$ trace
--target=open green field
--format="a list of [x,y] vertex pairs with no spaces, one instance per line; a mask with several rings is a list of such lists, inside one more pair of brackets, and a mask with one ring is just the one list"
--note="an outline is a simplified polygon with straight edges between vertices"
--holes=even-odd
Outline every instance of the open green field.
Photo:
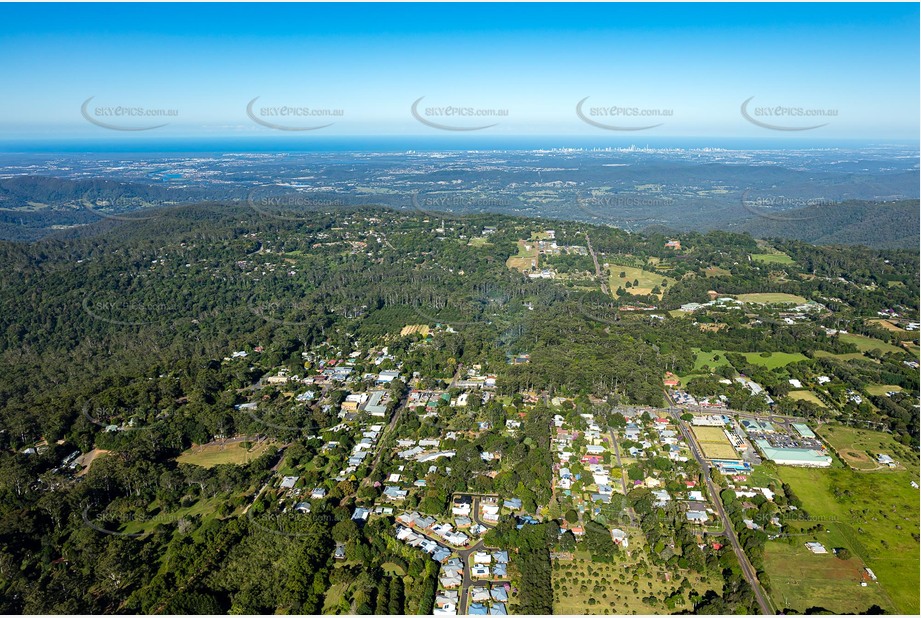
[[[159,524],[174,524],[183,518],[199,516],[204,519],[215,516],[218,507],[227,502],[226,497],[215,496],[210,498],[200,499],[193,504],[165,513],[159,512],[160,505],[155,501],[149,508],[148,514],[142,518],[126,522],[124,526],[118,530],[126,534],[140,534],[152,532]],[[102,527],[115,530],[114,526],[106,524]]]
[[518,240],[518,254],[514,256],[509,257],[505,265],[511,269],[515,269],[524,272],[529,270],[533,267],[537,267],[539,263],[538,258],[538,251],[536,242],[530,241]]
[[829,358],[833,358],[844,361],[857,360],[871,360],[864,356],[862,352],[837,354],[822,350],[814,351],[814,356],[818,358],[824,357]]
[[[916,471],[899,471],[857,472],[848,468],[818,469],[779,467],[778,471],[783,481],[789,484],[802,503],[812,521],[822,521],[826,528],[840,534],[851,551],[876,573],[883,593],[892,601],[882,607],[901,613],[915,615],[919,614],[919,577],[918,562],[919,542],[913,536],[917,531],[919,516],[919,493],[909,484],[918,477]],[[834,596],[856,597],[859,584],[844,578],[840,584],[834,586]],[[780,565],[784,570],[792,572],[798,565],[787,562]]]
[[344,602],[343,596],[350,584],[347,582],[342,582],[330,586],[326,593],[324,600],[324,604],[322,612],[325,616],[335,614],[344,609],[343,605],[350,607],[350,604]]
[[840,458],[848,465],[857,470],[876,470],[881,468],[876,459],[876,455],[880,453],[888,454],[908,470],[918,475],[917,456],[907,447],[895,441],[891,434],[881,432],[838,425],[830,425],[826,424],[816,427],[816,433],[830,445],[834,448]]
[[824,408],[828,407],[811,391],[807,390],[796,390],[788,392],[788,397],[797,400],[808,401],[820,407]]
[[756,352],[746,352],[741,354],[747,359],[749,363],[764,366],[770,369],[781,367],[791,363],[807,360],[807,357],[800,353],[772,352],[769,357],[765,357]]
[[721,366],[730,366],[729,362],[725,357],[725,351],[719,350],[714,350],[709,352],[705,352],[696,348],[692,348],[696,355],[694,367],[694,372],[703,374],[702,368],[707,365],[711,370]]
[[714,277],[729,276],[732,274],[729,270],[714,266],[709,266],[704,271],[705,276],[709,278]]
[[[609,283],[612,293],[619,287],[623,287],[626,292],[635,295],[647,295],[651,294],[653,288],[658,286],[661,288],[662,281],[667,281],[667,286],[673,286],[676,282],[676,280],[661,274],[651,272],[634,267],[615,264],[610,264],[610,274]],[[634,281],[638,281],[638,285],[630,288],[626,288],[625,283],[629,282],[632,287]],[[622,272],[626,275],[623,277],[619,276]],[[663,295],[660,292],[659,297]]]
[[[766,367],[771,369],[784,366],[791,363],[809,360],[801,353],[772,352],[768,358],[757,352],[741,353],[749,363]],[[703,366],[709,366],[711,370],[721,366],[725,366],[730,364],[726,357],[726,350],[713,350],[709,352],[704,352],[696,348],[692,348],[696,355],[694,369],[694,373],[702,373]]]
[[[613,564],[592,563],[588,552],[576,551],[573,561],[554,560],[552,578],[554,601],[554,614],[586,615],[611,614],[668,614],[693,609],[686,591],[682,596],[681,601],[669,609],[662,600],[676,590],[684,576],[688,578],[692,589],[702,594],[711,589],[720,592],[722,588],[719,571],[711,573],[707,576],[680,569],[654,565],[650,565],[648,571],[641,572],[636,566],[636,550],[630,542],[634,557],[628,557],[622,552],[618,553]],[[654,605],[645,604],[643,597],[655,596],[660,600]]]
[[777,253],[751,254],[752,261],[769,264],[777,264],[786,265],[795,264],[795,261],[785,253],[779,252]]
[[209,468],[223,464],[243,464],[253,460],[263,455],[273,442],[265,440],[254,445],[251,449],[247,449],[242,446],[242,442],[229,443],[225,445],[217,442],[192,447],[181,454],[176,459],[177,463],[193,465]]
[[801,296],[785,293],[750,293],[738,295],[737,299],[745,303],[758,304],[803,304],[808,300]]
[[[777,607],[802,612],[811,607],[821,607],[836,613],[862,613],[874,605],[892,609],[892,603],[879,584],[870,581],[863,572],[864,564],[836,525],[823,522],[822,532],[806,533],[802,529],[811,526],[811,522],[804,525],[791,524],[786,532],[792,535],[791,540],[784,538],[766,543],[764,560],[772,597]],[[828,550],[828,554],[814,554],[805,547],[805,542],[819,541]],[[851,559],[841,560],[834,555],[833,548],[847,547],[851,552]],[[859,585],[863,581],[868,581],[866,588]]]
[[902,387],[895,385],[888,385],[873,384],[864,386],[864,389],[868,394],[876,396],[884,396],[888,392],[902,392]]
[[901,348],[879,340],[861,335],[847,333],[839,335],[839,339],[844,342],[851,343],[857,346],[859,352],[866,352],[874,349],[878,349],[885,353],[892,352],[903,352]]
[[704,456],[710,459],[738,459],[739,455],[732,445],[722,429],[718,427],[708,427],[702,426],[691,428],[703,452]]
[[897,326],[890,321],[885,319],[871,319],[866,322],[875,325],[895,333],[907,333],[909,332]]

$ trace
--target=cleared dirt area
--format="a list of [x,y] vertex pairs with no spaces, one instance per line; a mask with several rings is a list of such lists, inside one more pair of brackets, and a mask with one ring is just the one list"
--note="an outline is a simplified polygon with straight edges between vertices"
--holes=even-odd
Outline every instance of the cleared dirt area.
[[82,456],[77,460],[80,466],[84,466],[77,474],[78,477],[87,474],[94,461],[98,458],[108,453],[108,450],[98,449],[93,449]]

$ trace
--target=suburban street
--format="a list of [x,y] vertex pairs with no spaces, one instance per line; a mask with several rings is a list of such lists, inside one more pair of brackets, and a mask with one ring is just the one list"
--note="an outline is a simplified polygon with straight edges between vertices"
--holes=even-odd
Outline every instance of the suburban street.
[[[415,532],[433,541],[450,548],[456,553],[464,565],[463,578],[460,591],[457,609],[460,616],[466,614],[468,603],[469,587],[482,584],[498,585],[510,583],[510,579],[483,579],[473,580],[471,576],[470,557],[475,552],[487,549],[482,539],[467,548],[457,548],[436,537],[429,535],[426,531],[415,530]],[[471,506],[471,519],[476,523],[488,528],[494,527],[492,525],[479,519],[479,501],[480,495],[472,494],[458,494],[462,495],[470,495],[473,499]]]
[[768,615],[774,614],[754,569],[740,544],[737,536],[720,498],[718,488],[712,480],[710,473],[710,465],[703,455],[692,434],[688,429],[685,422],[678,418],[682,410],[669,407],[669,412],[673,417],[679,428],[691,451],[701,468],[703,477],[714,505],[723,523],[725,536],[732,546],[743,573],[753,591],[762,613]]

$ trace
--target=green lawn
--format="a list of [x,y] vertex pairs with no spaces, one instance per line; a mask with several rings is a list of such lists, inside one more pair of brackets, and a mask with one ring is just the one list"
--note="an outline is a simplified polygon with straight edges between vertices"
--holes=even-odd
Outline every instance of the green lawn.
[[711,370],[721,366],[726,366],[730,365],[729,361],[725,358],[725,351],[721,350],[716,350],[709,352],[704,352],[696,348],[692,348],[696,355],[694,369],[694,373],[702,373],[703,366],[709,366]]
[[768,461],[754,467],[748,479],[748,484],[753,487],[766,487],[772,483],[776,483],[779,487],[779,476],[777,473],[775,464]]
[[243,464],[258,458],[274,443],[266,440],[259,443],[249,450],[240,445],[243,443],[232,443],[225,445],[214,443],[191,447],[176,458],[177,463],[193,465],[209,468],[223,464]]
[[737,299],[745,303],[758,304],[803,304],[808,300],[801,296],[785,293],[750,293],[738,295]]
[[884,396],[888,392],[902,392],[902,387],[895,385],[888,385],[873,384],[864,386],[864,389],[868,394],[876,396]]
[[[836,613],[862,613],[874,605],[892,609],[892,603],[878,583],[869,582],[865,588],[859,584],[865,580],[863,573],[864,564],[836,524],[824,522],[822,531],[817,533],[803,533],[802,528],[811,526],[811,522],[803,526],[793,525],[786,531],[791,537],[768,542],[765,547],[765,569],[772,597],[777,607],[802,612],[811,607],[821,607]],[[805,542],[818,541],[828,550],[828,554],[814,555],[805,546]],[[853,556],[848,560],[841,560],[834,555],[832,549],[846,546]]]
[[758,262],[769,264],[775,264],[788,265],[795,264],[795,261],[785,253],[779,252],[777,253],[751,254],[752,260]]
[[[636,295],[646,295],[651,294],[654,287],[660,287],[663,281],[667,281],[667,287],[673,286],[677,281],[673,278],[634,267],[615,264],[610,264],[610,274],[609,283],[612,294],[620,287],[624,288],[626,292]],[[633,286],[634,281],[638,281],[638,286],[628,288],[624,285],[628,282]],[[621,277],[622,272],[625,276]]]
[[731,276],[731,271],[718,267],[714,266],[710,266],[703,271],[706,277],[712,277]]
[[118,531],[129,534],[133,534],[150,532],[160,524],[174,524],[183,517],[200,516],[204,519],[212,517],[219,506],[227,501],[227,497],[213,497],[205,499],[200,499],[190,506],[165,513],[155,512],[158,507],[156,503],[151,505],[152,511],[147,515],[135,521],[128,522]]
[[809,359],[801,353],[772,352],[769,357],[765,357],[756,352],[742,353],[750,363],[764,366],[770,369],[781,367],[791,363],[803,361]]
[[[810,517],[821,521],[841,535],[854,554],[875,572],[885,595],[891,599],[890,610],[915,615],[919,614],[919,580],[918,561],[919,543],[912,535],[916,533],[920,516],[918,490],[911,487],[910,482],[916,479],[916,473],[907,471],[857,472],[849,468],[817,469],[779,467],[778,471],[783,481],[789,484],[800,499]],[[859,586],[854,582],[842,578],[843,595],[857,596]]]
[[884,352],[903,352],[903,349],[877,339],[850,333],[839,335],[840,340],[844,342],[852,343],[857,346],[859,352],[866,352],[873,349],[878,349]]
[[838,455],[845,463],[858,470],[875,470],[880,468],[875,458],[877,454],[882,453],[890,455],[910,472],[917,475],[918,471],[917,455],[908,447],[895,441],[892,435],[881,432],[838,425],[823,424],[816,428],[816,433],[837,451]]
[[790,391],[788,395],[791,399],[806,401],[813,403],[818,406],[824,408],[828,407],[818,398],[816,394],[808,390],[798,390],[794,391]]
[[514,256],[507,258],[506,266],[511,269],[516,269],[525,272],[539,265],[539,256],[536,242],[530,241],[519,240],[517,245],[518,247],[518,253]]
[[871,360],[866,357],[860,352],[853,353],[835,354],[824,350],[814,351],[814,356],[818,358],[822,357],[833,358],[844,361],[857,360]]
[[[763,366],[771,369],[784,366],[791,363],[809,360],[802,353],[793,353],[773,352],[766,358],[757,352],[747,352],[742,354],[749,363]],[[704,365],[709,366],[711,370],[717,367],[730,364],[725,356],[727,352],[723,350],[715,350],[708,352],[704,352],[696,348],[692,348],[696,355],[693,373],[701,373]]]

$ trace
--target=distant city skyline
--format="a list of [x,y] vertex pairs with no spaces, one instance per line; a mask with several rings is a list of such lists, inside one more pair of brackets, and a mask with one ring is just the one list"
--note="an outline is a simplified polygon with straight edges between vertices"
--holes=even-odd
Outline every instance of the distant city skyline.
[[125,141],[131,140],[263,138],[294,145],[337,138],[421,136],[459,144],[519,137],[557,136],[599,145],[640,145],[665,138],[763,140],[784,144],[854,139],[917,142],[919,129],[918,4],[840,4],[542,4],[514,5],[386,4],[334,5],[212,4],[0,5],[0,53],[11,60],[0,67],[6,95],[0,102],[0,142]]

